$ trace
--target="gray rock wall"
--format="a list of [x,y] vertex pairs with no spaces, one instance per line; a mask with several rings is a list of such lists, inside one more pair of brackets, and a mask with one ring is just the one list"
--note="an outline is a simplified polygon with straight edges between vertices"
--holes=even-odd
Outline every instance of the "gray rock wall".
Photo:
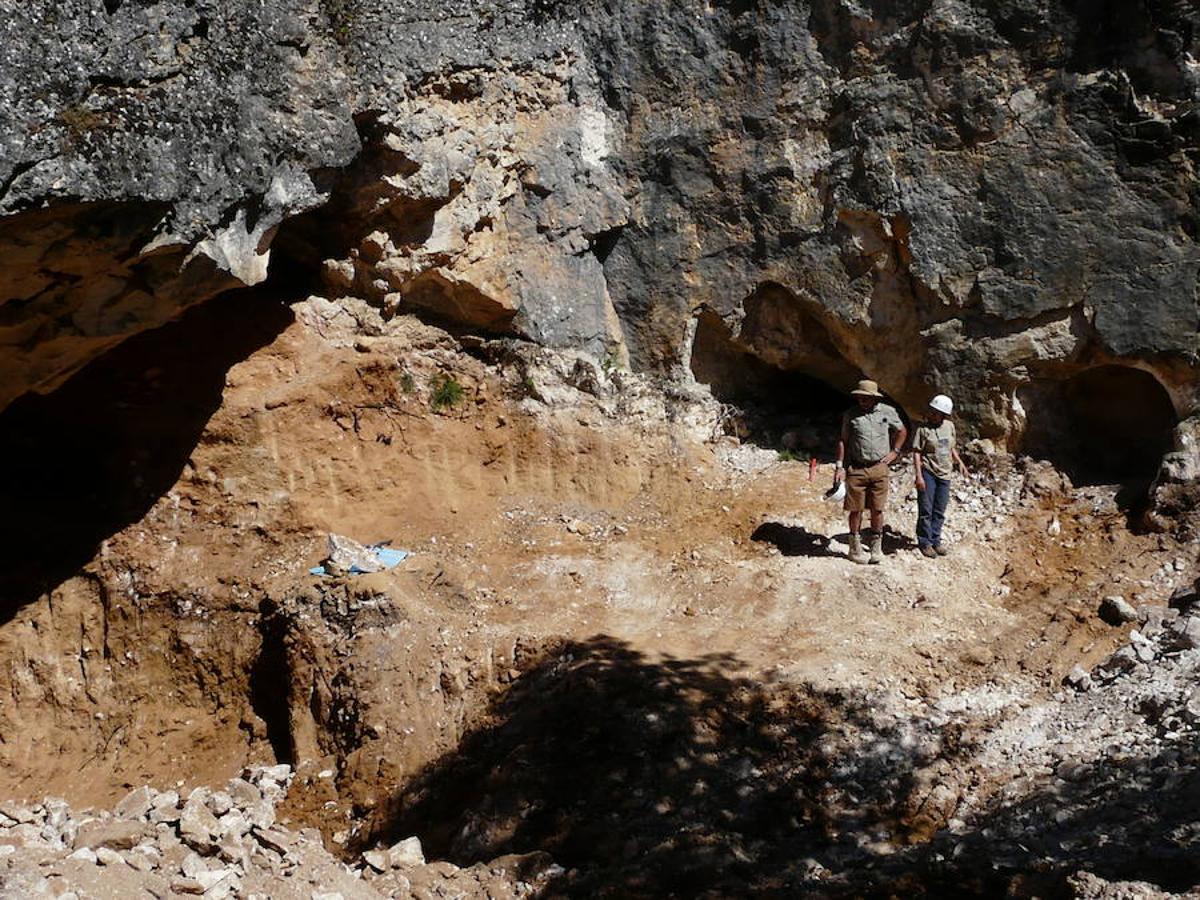
[[1153,371],[1181,416],[1197,408],[1198,330],[1195,166],[1200,128],[1197,14],[1190,4],[1020,0],[633,1],[629,2],[328,0],[0,3],[0,243],[7,283],[0,287],[0,405],[28,389],[46,389],[110,344],[216,292],[267,278],[273,240],[284,265],[311,262],[314,290],[358,294],[388,309],[409,308],[665,371],[688,368],[698,311],[705,341],[843,385],[860,372],[872,376],[913,413],[936,388],[958,396],[967,432],[1015,447],[1026,421],[1018,389],[1108,363]]

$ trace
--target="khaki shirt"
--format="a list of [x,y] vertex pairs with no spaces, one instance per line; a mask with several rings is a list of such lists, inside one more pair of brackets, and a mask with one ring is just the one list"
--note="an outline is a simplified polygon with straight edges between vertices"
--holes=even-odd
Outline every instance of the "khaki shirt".
[[955,448],[956,434],[954,424],[947,418],[940,426],[924,425],[917,430],[913,445],[913,451],[922,453],[922,464],[924,468],[940,478],[950,478],[953,473],[953,459],[952,452]]
[[843,422],[848,438],[846,449],[846,464],[855,466],[875,463],[892,451],[892,432],[901,430],[903,423],[896,409],[881,401],[868,413],[856,407],[844,415]]

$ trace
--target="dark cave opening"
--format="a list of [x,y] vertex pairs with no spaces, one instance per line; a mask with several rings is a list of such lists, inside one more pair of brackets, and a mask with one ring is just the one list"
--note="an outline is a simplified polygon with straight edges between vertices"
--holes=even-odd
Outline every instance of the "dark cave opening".
[[260,291],[237,291],[196,306],[165,326],[134,336],[87,366],[51,394],[22,396],[0,415],[0,549],[0,624],[10,619],[18,609],[72,576],[94,556],[100,543],[142,517],[178,479],[211,416],[219,408],[228,368],[270,342],[294,319],[289,306]]
[[1020,449],[1026,455],[1051,462],[1077,485],[1120,484],[1139,487],[1152,481],[1164,453],[1170,449],[1172,431],[1178,420],[1167,391],[1153,375],[1139,369],[1118,365],[1106,365],[1089,369],[1065,379],[1037,379],[1018,390],[1018,397],[1026,413],[1026,427]]
[[294,764],[295,756],[290,724],[289,703],[292,679],[286,644],[287,624],[281,617],[273,615],[271,609],[263,608],[260,628],[262,639],[261,649],[250,674],[250,705],[254,712],[265,724],[267,740],[272,749],[277,763]]
[[709,387],[715,398],[735,409],[736,413],[727,420],[726,430],[756,445],[800,455],[833,458],[842,413],[851,406],[849,395],[827,381],[800,368],[782,368],[764,361],[735,341],[724,322],[714,313],[705,310],[699,317],[689,366],[696,380]]

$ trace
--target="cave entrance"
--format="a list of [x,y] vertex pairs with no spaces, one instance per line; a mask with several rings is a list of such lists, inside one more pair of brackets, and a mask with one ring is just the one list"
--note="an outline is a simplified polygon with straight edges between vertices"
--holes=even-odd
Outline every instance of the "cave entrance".
[[1107,365],[1087,370],[1064,380],[1038,379],[1018,390],[1018,398],[1025,410],[1027,423],[1020,450],[1030,456],[1048,461],[1067,474],[1076,485],[1118,484],[1135,485],[1149,482],[1156,474],[1163,454],[1170,449],[1172,431],[1178,420],[1166,388],[1149,372],[1127,366]]
[[785,368],[766,362],[738,342],[720,317],[707,310],[699,316],[689,366],[696,380],[708,386],[716,399],[735,408],[737,412],[726,428],[749,442],[765,448],[784,450],[803,456],[828,456],[835,447],[842,413],[850,405],[847,394],[822,378],[798,368]]

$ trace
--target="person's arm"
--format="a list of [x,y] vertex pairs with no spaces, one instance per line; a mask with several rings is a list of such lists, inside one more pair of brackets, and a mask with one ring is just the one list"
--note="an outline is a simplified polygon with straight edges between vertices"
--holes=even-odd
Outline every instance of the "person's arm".
[[956,447],[952,449],[952,457],[954,461],[958,465],[961,472],[964,477],[969,477],[970,473],[968,469],[959,454]]
[[896,435],[893,439],[892,450],[883,460],[889,465],[899,459],[908,435],[907,428],[900,421]]
[[915,486],[918,491],[924,491],[926,487],[923,475],[923,459],[919,441],[919,433],[918,440],[913,452],[914,466]]
[[844,476],[845,449],[849,439],[848,428],[848,421],[847,417],[843,416],[839,438],[836,449],[834,482],[835,484],[841,481]]

